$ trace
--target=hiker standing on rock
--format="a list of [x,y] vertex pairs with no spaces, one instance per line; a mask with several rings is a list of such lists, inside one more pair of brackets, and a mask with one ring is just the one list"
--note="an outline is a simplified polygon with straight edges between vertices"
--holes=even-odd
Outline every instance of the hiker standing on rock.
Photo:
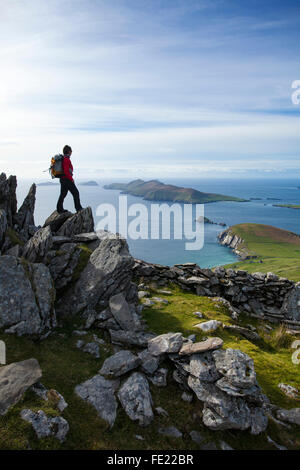
[[61,192],[57,204],[57,212],[60,213],[67,212],[63,207],[64,200],[67,194],[69,190],[73,196],[76,213],[83,209],[81,205],[80,200],[79,192],[74,182],[73,177],[73,167],[70,159],[72,152],[71,146],[66,145],[63,149],[62,170],[62,174],[59,175],[61,187]]

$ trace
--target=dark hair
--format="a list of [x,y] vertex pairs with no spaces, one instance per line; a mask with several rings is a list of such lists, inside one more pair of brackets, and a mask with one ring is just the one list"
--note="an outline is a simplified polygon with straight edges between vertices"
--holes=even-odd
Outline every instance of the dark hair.
[[69,155],[72,151],[71,147],[69,145],[65,145],[63,149],[63,154],[65,155]]

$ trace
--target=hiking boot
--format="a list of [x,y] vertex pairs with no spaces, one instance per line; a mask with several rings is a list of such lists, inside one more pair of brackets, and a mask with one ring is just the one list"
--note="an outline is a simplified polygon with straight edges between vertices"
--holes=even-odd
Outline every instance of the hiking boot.
[[62,210],[57,210],[58,214],[61,214],[69,212],[70,211],[64,209]]

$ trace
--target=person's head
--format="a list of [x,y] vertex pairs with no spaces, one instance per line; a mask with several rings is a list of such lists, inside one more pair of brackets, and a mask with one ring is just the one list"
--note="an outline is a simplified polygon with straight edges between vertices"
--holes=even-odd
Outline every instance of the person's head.
[[69,145],[65,145],[63,149],[63,155],[66,156],[70,156],[72,153],[72,149]]

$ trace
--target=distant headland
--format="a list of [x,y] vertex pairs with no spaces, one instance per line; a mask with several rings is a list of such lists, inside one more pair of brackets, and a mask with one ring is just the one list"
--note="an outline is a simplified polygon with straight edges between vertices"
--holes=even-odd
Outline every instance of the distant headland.
[[247,202],[247,200],[236,197],[218,194],[201,192],[191,188],[186,188],[173,185],[165,184],[157,180],[145,181],[138,179],[127,184],[125,183],[114,183],[104,186],[105,189],[121,190],[124,193],[139,197],[143,197],[145,200],[156,201],[181,202],[184,203],[208,203],[222,201]]
[[84,182],[80,182],[77,184],[84,186],[99,186],[97,182],[96,181],[92,181],[92,180],[90,181]]

